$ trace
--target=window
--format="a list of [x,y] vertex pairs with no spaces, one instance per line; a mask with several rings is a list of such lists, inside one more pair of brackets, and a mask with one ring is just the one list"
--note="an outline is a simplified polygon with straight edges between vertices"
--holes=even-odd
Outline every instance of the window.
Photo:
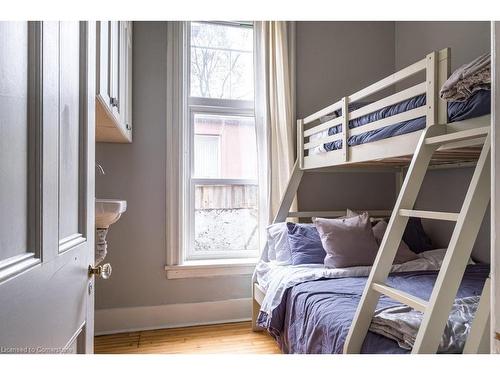
[[184,210],[184,260],[201,260],[247,258],[256,258],[259,252],[257,160],[257,145],[254,119],[253,84],[253,29],[251,24],[239,23],[191,22],[186,24],[187,48],[186,52],[187,68],[187,113],[184,132],[185,161],[184,166],[185,195]]
[[194,139],[195,159],[194,172],[195,176],[202,178],[216,178],[220,176],[221,161],[220,158],[220,135],[210,135],[195,133]]
[[197,97],[221,99],[248,100],[253,101],[253,29],[247,25],[233,25],[229,26],[224,24],[192,22],[190,28],[190,96]]

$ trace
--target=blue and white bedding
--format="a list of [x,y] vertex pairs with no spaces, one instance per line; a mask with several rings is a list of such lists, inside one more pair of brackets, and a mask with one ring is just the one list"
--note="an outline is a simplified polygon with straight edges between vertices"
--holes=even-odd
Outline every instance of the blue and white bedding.
[[[343,352],[343,347],[366,282],[366,277],[352,277],[337,279],[323,279],[311,282],[305,282],[288,289],[280,305],[275,309],[268,329],[275,338],[284,353],[294,353],[339,354]],[[438,271],[412,271],[391,274],[386,282],[390,285],[428,301],[437,276]],[[457,297],[461,298],[481,294],[484,283],[489,273],[489,265],[469,265],[466,270]],[[404,354],[410,352],[400,347],[397,342],[381,335],[369,331],[362,346],[361,353],[378,354]],[[381,296],[377,309],[398,304],[386,296]]]
[[[448,102],[448,122],[462,121],[468,119],[485,115],[491,113],[491,92],[488,90],[480,90],[474,93],[467,100],[458,102]],[[349,137],[348,142],[348,146],[353,146],[405,134],[424,129],[426,125],[426,121],[425,116],[391,125],[385,127]],[[375,121],[414,109],[422,106],[426,104],[426,96],[423,94],[384,108],[353,120],[349,121],[349,127],[350,129],[365,125]],[[328,143],[326,143],[311,150],[311,154],[313,154],[335,150],[342,148],[342,140],[338,140]],[[328,135],[333,135],[339,133],[342,127],[341,124],[328,129]],[[315,136],[311,136],[311,141],[327,134],[319,133]]]
[[[260,262],[256,271],[256,277],[259,285],[266,289],[266,294],[257,323],[266,329],[274,336],[284,353],[342,353],[344,342],[363,291],[365,283],[371,267],[352,267],[344,269],[328,269],[319,265],[281,266],[268,262]],[[420,259],[394,266],[388,284],[421,298],[428,299],[446,250],[441,249],[420,253]],[[483,284],[489,273],[489,266],[481,265],[469,265],[457,297],[467,297],[481,294]],[[362,349],[362,353],[405,353],[409,351],[400,348],[397,342],[369,331]],[[378,309],[399,304],[384,296],[379,300]]]
[[[256,279],[259,285],[266,290],[266,294],[261,306],[261,315],[259,319],[264,326],[268,325],[273,310],[280,304],[287,289],[303,282],[318,280],[324,278],[340,278],[368,276],[372,266],[362,266],[343,268],[328,268],[321,264],[306,264],[297,266],[289,265],[282,265],[274,261],[267,262],[261,261],[256,266],[255,273]],[[413,271],[436,270],[440,268],[446,249],[438,249],[424,252],[419,255],[419,259],[400,264],[394,264],[390,272],[404,272]]]

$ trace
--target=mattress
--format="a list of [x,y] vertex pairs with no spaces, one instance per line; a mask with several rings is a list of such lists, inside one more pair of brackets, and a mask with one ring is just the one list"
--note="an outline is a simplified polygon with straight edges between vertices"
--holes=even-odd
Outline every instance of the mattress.
[[[488,90],[478,90],[470,98],[462,102],[448,102],[448,122],[454,122],[482,116],[490,113],[491,109],[491,92]],[[401,122],[378,129],[349,137],[348,142],[349,147],[405,134],[424,129],[426,125],[426,120],[424,116],[412,120]],[[413,109],[426,105],[426,95],[423,94],[384,108],[353,120],[349,121],[349,127],[350,129],[362,126],[381,119],[385,118]],[[336,150],[342,148],[342,140],[337,140],[311,150],[311,154],[328,151]],[[328,135],[333,135],[341,132],[341,125],[328,129]],[[363,106],[358,105],[354,107],[349,110],[357,109]],[[336,113],[339,117],[342,113]],[[311,136],[311,140],[315,139]]]
[[[348,277],[335,279],[323,279],[301,283],[287,289],[279,305],[273,312],[268,329],[275,338],[284,353],[342,353],[345,340],[363,291],[367,277]],[[413,271],[390,274],[387,284],[423,299],[428,300],[439,271]],[[490,272],[489,265],[476,264],[467,266],[457,297],[477,296],[481,294],[484,283]],[[395,341],[374,333],[368,332],[361,350],[362,353],[383,354],[402,354],[410,352],[399,347]],[[398,303],[383,295],[379,301],[378,308],[394,305]]]

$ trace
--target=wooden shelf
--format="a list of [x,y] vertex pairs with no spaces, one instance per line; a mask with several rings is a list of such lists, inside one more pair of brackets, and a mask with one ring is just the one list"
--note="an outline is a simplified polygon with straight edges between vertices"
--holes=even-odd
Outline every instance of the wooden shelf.
[[121,126],[115,119],[113,115],[105,104],[103,104],[99,94],[96,98],[96,106],[95,110],[96,116],[96,142],[125,143],[132,143],[132,135],[130,131]]

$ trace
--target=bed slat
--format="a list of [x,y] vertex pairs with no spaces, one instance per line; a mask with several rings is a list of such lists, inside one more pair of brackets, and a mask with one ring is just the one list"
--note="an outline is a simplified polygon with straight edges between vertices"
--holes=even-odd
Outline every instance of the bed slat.
[[[349,134],[350,136],[357,135],[370,131],[379,129],[387,126],[425,116],[427,111],[425,106],[423,106],[407,111],[376,121],[369,123],[365,125],[350,129]],[[308,143],[304,144],[304,149],[307,150],[317,146],[337,140],[346,138],[348,137],[344,137],[344,132],[342,132],[323,138],[318,139]],[[328,124],[326,123],[321,125]]]
[[490,129],[490,126],[485,126],[483,127],[466,130],[460,132],[452,133],[436,136],[426,139],[426,145],[439,144],[443,144],[460,140],[460,141],[469,139],[476,138],[487,135]]
[[342,124],[343,121],[343,117],[341,116],[328,121],[309,129],[304,131],[304,137],[309,137],[312,135],[335,126]]
[[421,83],[416,85],[374,102],[354,111],[349,114],[349,120],[352,120],[389,106],[396,104],[403,101],[414,97],[422,94],[426,92],[426,82]]
[[416,210],[400,209],[399,214],[400,216],[415,217],[429,219],[439,220],[452,221],[457,221],[459,213],[452,213],[444,212],[430,211]]
[[341,108],[342,100],[339,100],[339,101],[321,110],[316,112],[311,115],[304,118],[304,124],[307,124],[318,119],[323,116],[327,115]]
[[424,300],[417,297],[411,295],[405,292],[395,289],[384,284],[378,283],[372,283],[372,289],[387,296],[411,307],[420,312],[425,312],[428,302]]
[[[288,217],[306,218],[319,217],[330,218],[341,217],[346,215],[346,210],[339,210],[335,211],[311,211],[289,212]],[[356,211],[361,212],[367,211],[371,217],[389,217],[393,211],[389,210],[358,210]]]
[[422,106],[417,108],[394,115],[377,121],[371,122],[365,125],[354,128],[350,130],[350,136],[357,135],[370,131],[379,129],[389,125],[391,125],[421,117],[425,116],[427,111],[426,107]]
[[331,142],[343,138],[343,132],[341,132],[330,136],[309,142],[304,144],[304,150],[307,150],[323,144]]

